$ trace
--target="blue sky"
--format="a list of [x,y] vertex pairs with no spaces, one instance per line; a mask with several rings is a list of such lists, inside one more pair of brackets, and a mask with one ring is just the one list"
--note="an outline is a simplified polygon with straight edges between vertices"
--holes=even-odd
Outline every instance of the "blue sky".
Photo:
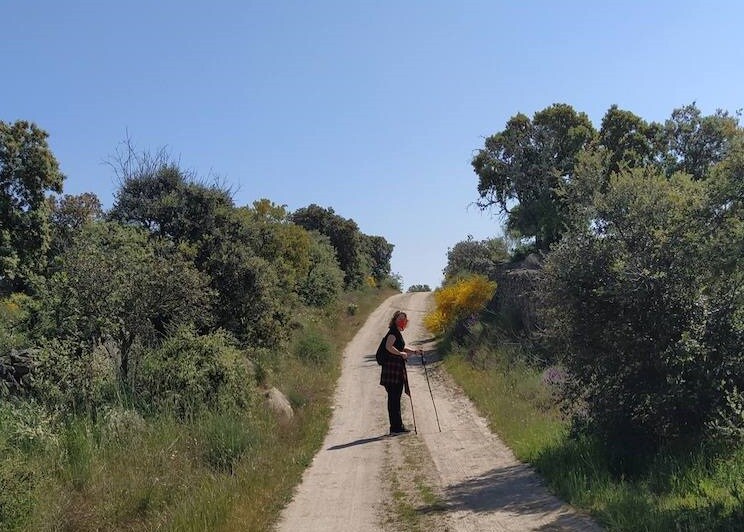
[[112,205],[117,184],[104,162],[127,136],[141,149],[167,148],[182,166],[205,178],[218,177],[236,190],[234,200],[241,206],[265,197],[292,210],[315,203],[355,220],[364,233],[383,236],[395,246],[391,268],[403,277],[403,284],[439,285],[448,248],[471,235],[477,239],[499,236],[501,223],[494,213],[482,213],[471,204],[477,199],[477,179],[469,163],[474,152],[516,112],[531,114],[558,101],[586,112],[597,126],[612,103],[650,120],[665,120],[674,108],[696,101],[706,115],[719,107],[733,112],[744,106],[743,4],[739,2],[645,1],[460,1],[456,2],[240,1],[24,1],[0,1],[2,75],[0,79],[0,121],[32,120],[50,133],[49,142],[66,176],[65,193],[96,192],[106,208]]

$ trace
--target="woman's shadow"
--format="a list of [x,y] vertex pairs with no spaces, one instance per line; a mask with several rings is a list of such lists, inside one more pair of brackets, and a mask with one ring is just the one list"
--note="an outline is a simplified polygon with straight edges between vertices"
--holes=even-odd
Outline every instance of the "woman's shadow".
[[386,434],[379,436],[368,438],[359,439],[348,443],[336,445],[328,448],[327,450],[338,450],[354,446],[361,445],[378,441],[381,441],[390,437]]

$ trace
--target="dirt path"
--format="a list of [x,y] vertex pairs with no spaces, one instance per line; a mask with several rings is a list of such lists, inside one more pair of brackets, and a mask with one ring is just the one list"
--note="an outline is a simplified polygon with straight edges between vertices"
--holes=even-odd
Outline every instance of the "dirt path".
[[[417,360],[411,359],[408,370],[418,432],[407,436],[389,437],[384,389],[379,384],[379,368],[374,359],[374,352],[395,309],[407,311],[410,322],[404,336],[409,346],[421,345],[427,351],[434,349],[421,322],[430,301],[430,293],[412,293],[392,296],[375,311],[345,350],[342,373],[336,392],[334,414],[324,444],[305,473],[292,501],[283,512],[278,527],[279,531],[363,531],[424,529],[428,531],[592,531],[601,529],[547,492],[538,476],[527,466],[518,462],[500,440],[490,432],[485,421],[446,375],[429,366],[429,376],[442,430],[438,430],[434,409],[423,371]],[[404,394],[404,422],[412,427],[410,403]]]

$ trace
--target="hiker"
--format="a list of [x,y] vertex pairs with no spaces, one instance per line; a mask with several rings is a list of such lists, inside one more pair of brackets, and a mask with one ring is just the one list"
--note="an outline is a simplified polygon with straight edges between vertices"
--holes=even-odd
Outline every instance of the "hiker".
[[421,355],[423,350],[414,350],[406,347],[401,333],[406,327],[408,322],[407,315],[401,311],[395,311],[389,323],[389,330],[383,338],[377,352],[383,352],[380,384],[387,390],[387,406],[389,418],[391,435],[403,434],[411,431],[402,424],[401,411],[401,400],[403,389],[410,397],[410,391],[407,378],[406,361],[409,355]]

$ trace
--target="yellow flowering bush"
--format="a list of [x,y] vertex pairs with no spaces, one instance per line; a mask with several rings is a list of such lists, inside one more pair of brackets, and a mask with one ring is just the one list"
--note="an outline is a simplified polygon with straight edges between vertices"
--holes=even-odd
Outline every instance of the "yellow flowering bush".
[[496,288],[496,283],[481,275],[475,275],[468,277],[462,278],[456,282],[438,289],[434,293],[436,307],[424,317],[424,324],[433,334],[441,334],[458,319],[479,312],[491,298]]

